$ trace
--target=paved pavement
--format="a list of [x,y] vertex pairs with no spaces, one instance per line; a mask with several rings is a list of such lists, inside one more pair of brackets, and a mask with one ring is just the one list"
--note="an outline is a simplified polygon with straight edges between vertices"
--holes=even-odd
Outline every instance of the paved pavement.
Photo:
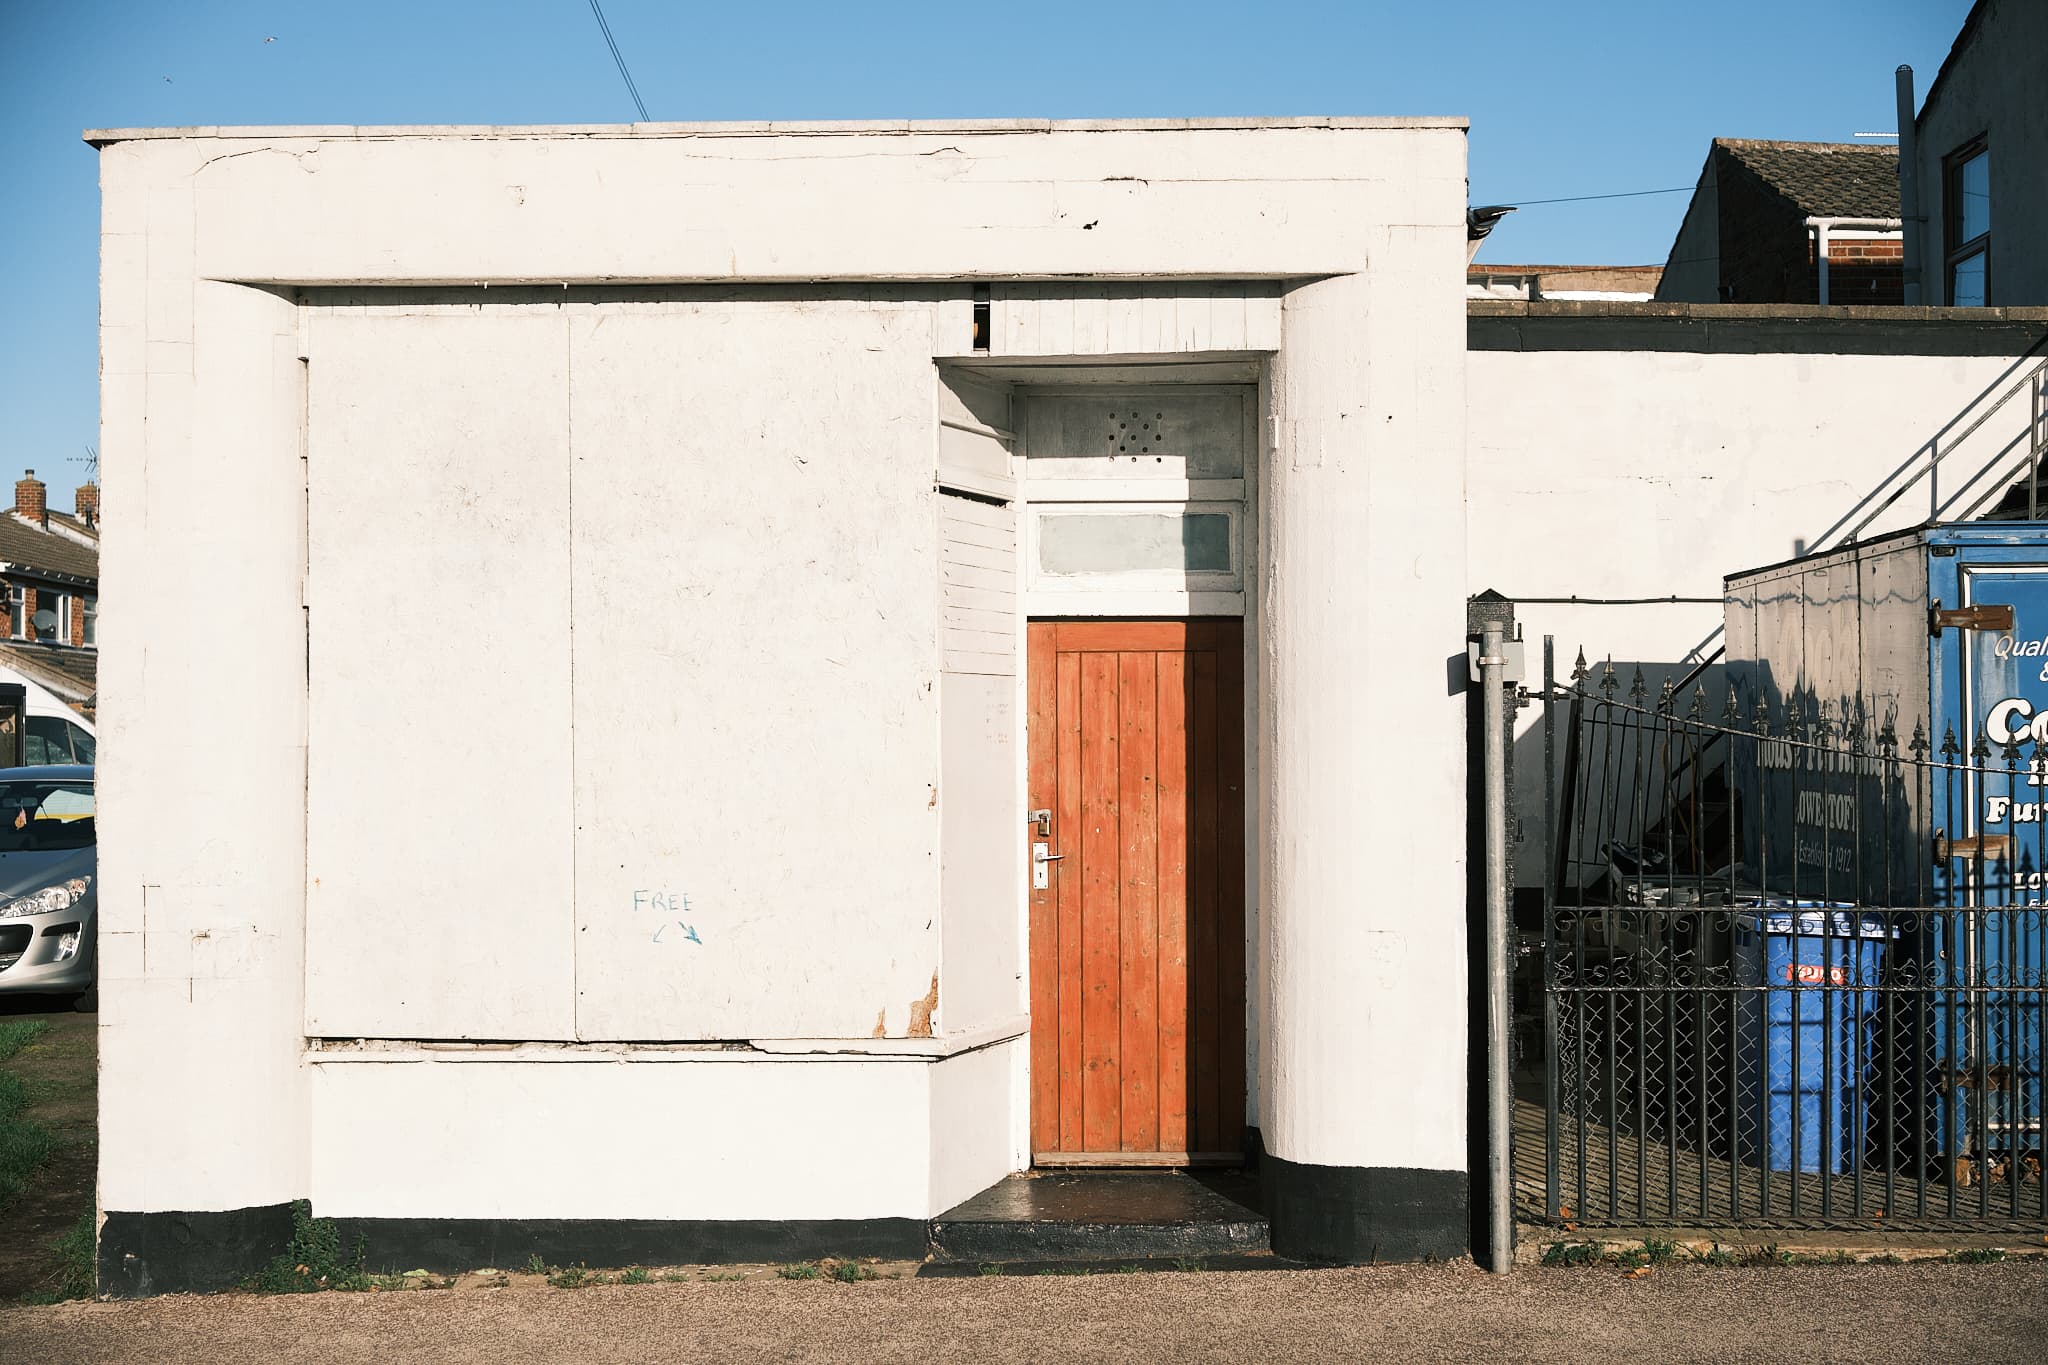
[[520,1276],[510,1287],[262,1298],[243,1295],[0,1310],[0,1358],[51,1362],[201,1359],[215,1365],[262,1361],[765,1360],[1167,1360],[1638,1361],[2039,1361],[2048,1356],[2048,1261],[1980,1265],[1727,1268],[1670,1265],[1636,1280],[1611,1267],[1521,1271],[1501,1280],[1462,1265],[1333,1270],[990,1277],[838,1283],[765,1279],[554,1289]]

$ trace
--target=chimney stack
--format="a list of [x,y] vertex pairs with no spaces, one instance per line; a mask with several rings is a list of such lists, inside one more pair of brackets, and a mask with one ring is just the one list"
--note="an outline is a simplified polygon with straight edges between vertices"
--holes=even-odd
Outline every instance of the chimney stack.
[[90,526],[97,526],[100,512],[100,489],[96,482],[89,482],[78,487],[75,494],[75,509],[77,517]]
[[18,515],[36,522],[47,528],[46,485],[36,478],[33,469],[28,469],[21,480],[17,481],[14,511]]

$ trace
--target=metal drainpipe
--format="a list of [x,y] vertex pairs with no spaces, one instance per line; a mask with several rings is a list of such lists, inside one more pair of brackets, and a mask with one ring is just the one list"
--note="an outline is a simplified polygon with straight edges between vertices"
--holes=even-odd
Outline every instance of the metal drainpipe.
[[1487,918],[1486,922],[1488,1050],[1488,1174],[1491,1271],[1505,1274],[1513,1265],[1512,1174],[1510,1167],[1511,1119],[1511,1024],[1509,991],[1507,834],[1505,725],[1505,635],[1499,628],[1484,630],[1478,660],[1483,697],[1485,834]]
[[1912,66],[1902,64],[1895,71],[1901,215],[1904,224],[1902,248],[1903,303],[1908,306],[1919,306],[1923,300],[1922,238],[1924,234],[1920,205],[1914,77]]

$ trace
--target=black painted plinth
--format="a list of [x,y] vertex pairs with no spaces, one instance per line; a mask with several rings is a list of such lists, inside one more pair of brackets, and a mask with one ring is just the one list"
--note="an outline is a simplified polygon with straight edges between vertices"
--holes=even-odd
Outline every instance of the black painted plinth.
[[1262,1199],[1271,1224],[1271,1245],[1276,1256],[1307,1262],[1357,1264],[1453,1259],[1469,1254],[1469,1183],[1466,1173],[1402,1168],[1358,1168],[1295,1163],[1265,1153],[1258,1164]]
[[932,1220],[931,1251],[935,1263],[990,1264],[1046,1264],[1131,1263],[1264,1256],[1268,1251],[1266,1219],[1257,1209],[1257,1184],[1236,1172],[1092,1171],[1015,1174]]
[[287,1249],[292,1235],[292,1210],[288,1203],[223,1211],[130,1213],[109,1210],[100,1229],[97,1259],[98,1291],[121,1299],[177,1292],[213,1292],[238,1286]]
[[461,1219],[350,1218],[336,1218],[346,1248],[362,1239],[370,1267],[420,1268],[446,1274],[481,1268],[518,1268],[535,1256],[554,1265],[624,1266],[784,1262],[829,1257],[922,1260],[927,1250],[927,1223],[922,1219],[806,1220]]
[[[481,1268],[521,1267],[536,1255],[549,1264],[599,1267],[796,1261],[832,1257],[923,1260],[928,1248],[928,1224],[922,1219],[685,1221],[664,1220],[336,1218],[344,1249],[351,1254],[360,1243],[368,1269],[379,1272],[418,1268],[448,1275]],[[108,1213],[101,1230],[98,1255],[99,1292],[123,1299],[179,1292],[213,1292],[240,1286],[287,1249],[293,1232],[290,1204],[214,1212]]]

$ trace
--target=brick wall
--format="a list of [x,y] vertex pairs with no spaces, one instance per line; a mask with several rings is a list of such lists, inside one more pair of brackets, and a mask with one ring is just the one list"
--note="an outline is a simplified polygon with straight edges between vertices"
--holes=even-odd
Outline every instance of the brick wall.
[[[48,597],[61,595],[57,589],[39,588],[34,583],[18,580],[0,580],[0,606],[12,612],[7,600],[12,590],[17,588],[23,593],[25,632],[19,637],[13,636],[11,614],[0,617],[0,631],[4,631],[6,638],[34,639],[32,624],[35,613]],[[70,593],[72,599],[68,635],[64,641],[75,647],[84,647],[84,616],[82,606],[83,592]]]
[[[1852,239],[1831,238],[1829,244],[1829,283],[1830,303],[1840,305],[1898,305],[1903,303],[1903,243],[1898,239]],[[1814,244],[1809,242],[1809,260],[1815,255]]]

